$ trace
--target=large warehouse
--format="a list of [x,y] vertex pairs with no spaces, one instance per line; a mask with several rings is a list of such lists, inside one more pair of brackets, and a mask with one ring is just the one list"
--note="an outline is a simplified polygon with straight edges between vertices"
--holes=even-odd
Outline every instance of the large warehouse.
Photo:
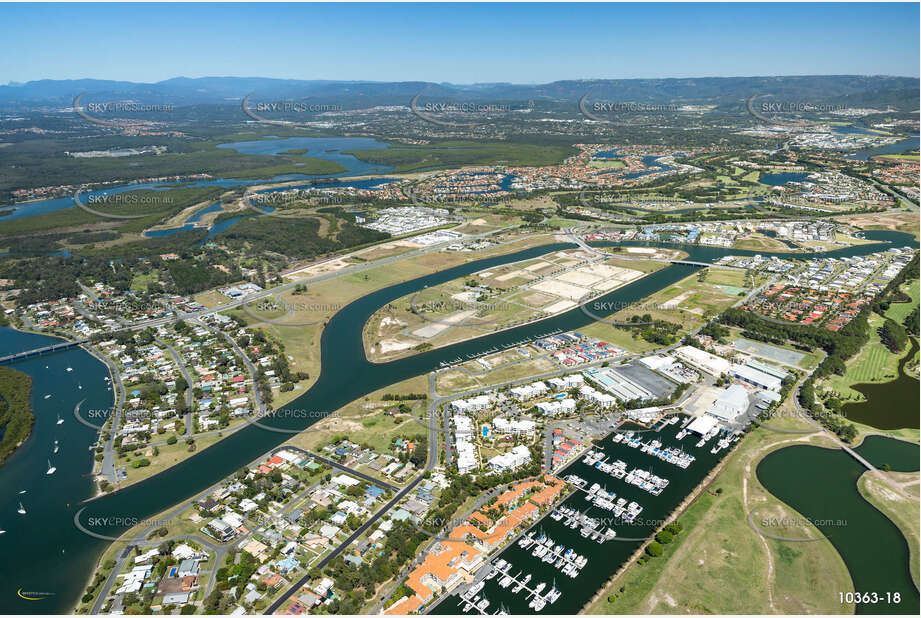
[[676,349],[675,352],[678,357],[696,367],[714,376],[718,376],[729,371],[730,364],[727,360],[700,349],[690,346],[683,346]]
[[732,422],[737,417],[746,411],[749,403],[748,394],[744,387],[738,384],[734,384],[722,391],[707,413],[725,422]]
[[749,366],[745,365],[733,364],[730,370],[730,376],[757,387],[771,391],[778,392],[781,387],[781,381],[779,378]]

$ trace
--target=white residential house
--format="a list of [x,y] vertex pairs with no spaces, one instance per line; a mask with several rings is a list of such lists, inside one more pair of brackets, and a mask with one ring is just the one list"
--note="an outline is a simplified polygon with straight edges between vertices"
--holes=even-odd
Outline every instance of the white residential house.
[[553,387],[555,391],[565,391],[573,388],[577,388],[583,384],[584,384],[584,377],[580,374],[571,374],[563,376],[549,379],[548,383]]
[[612,407],[616,404],[617,400],[616,398],[609,394],[600,392],[588,385],[583,385],[579,390],[580,397],[602,408],[606,409]]
[[541,412],[546,415],[553,415],[571,413],[575,411],[576,407],[576,400],[569,398],[553,401],[538,403],[536,407]]
[[542,381],[538,381],[527,385],[513,388],[510,389],[510,394],[518,400],[523,401],[534,398],[547,392],[549,387]]
[[514,470],[528,463],[531,458],[530,450],[525,445],[518,445],[505,454],[495,456],[488,461],[488,465],[491,471],[499,473]]

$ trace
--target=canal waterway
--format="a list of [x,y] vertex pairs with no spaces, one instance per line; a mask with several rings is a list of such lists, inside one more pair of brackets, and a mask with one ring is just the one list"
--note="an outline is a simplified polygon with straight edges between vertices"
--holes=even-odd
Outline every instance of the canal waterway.
[[[12,532],[0,536],[0,552],[5,556],[22,556],[22,560],[0,560],[0,608],[9,613],[67,613],[83,593],[84,577],[109,543],[80,533],[73,525],[74,505],[92,496],[91,458],[87,448],[95,438],[92,431],[69,420],[68,430],[82,446],[81,455],[48,480],[44,476],[49,435],[39,436],[0,470],[0,526]],[[319,418],[368,393],[491,349],[504,349],[555,332],[577,329],[593,321],[586,313],[577,308],[536,323],[524,325],[380,365],[366,360],[360,326],[380,307],[410,293],[486,269],[575,247],[567,243],[556,243],[472,262],[373,292],[348,304],[330,319],[321,337],[321,372],[315,385],[281,410],[304,410],[310,413],[277,417],[262,423],[293,431],[304,429]],[[133,521],[145,520],[203,490],[292,436],[251,426],[236,432],[179,464],[140,483],[88,503],[80,522],[99,534],[117,536]],[[69,362],[74,371],[66,374],[82,383],[83,391],[72,391],[76,386],[62,379],[53,383],[62,394],[39,403],[53,405],[52,414],[68,415],[81,397],[93,395],[80,410],[108,408],[112,402],[102,365],[78,349],[13,365],[41,384],[44,365]],[[674,264],[597,299],[626,307],[688,276],[694,267]],[[889,231],[873,231],[867,237],[880,242],[816,254],[799,253],[797,257],[849,257],[913,243],[911,235]],[[685,247],[692,261],[709,262],[729,254],[751,255],[756,252],[705,247]],[[23,344],[13,330],[0,330],[2,350],[16,350],[15,346],[40,347],[43,343]],[[39,497],[26,516],[16,515],[19,489]],[[19,589],[53,593],[39,601],[25,601],[15,593]],[[634,246],[672,247],[663,243],[624,243]]]
[[873,156],[888,154],[900,154],[910,150],[919,149],[919,136],[913,136],[911,138],[887,145],[869,149],[862,150],[846,156],[846,158],[863,161],[869,160]]

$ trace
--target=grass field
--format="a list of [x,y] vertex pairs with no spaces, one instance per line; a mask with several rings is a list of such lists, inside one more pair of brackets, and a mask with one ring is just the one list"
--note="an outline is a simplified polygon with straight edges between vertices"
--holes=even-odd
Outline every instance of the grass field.
[[919,280],[915,279],[908,284],[901,287],[901,290],[911,297],[911,302],[899,303],[892,303],[886,313],[886,316],[901,324],[905,318],[914,308],[918,306],[921,295],[919,292]]
[[762,250],[776,252],[790,252],[791,248],[781,241],[764,236],[758,235],[736,240],[733,247],[737,249],[753,250],[758,251]]
[[[179,436],[176,444],[159,446],[159,456],[147,456],[143,447],[130,456],[131,461],[126,458],[116,458],[116,467],[125,466],[127,473],[127,479],[117,484],[117,488],[121,489],[150,477],[171,467],[221,440],[231,430],[246,421],[239,420],[228,426],[222,435],[216,434],[201,437],[192,435],[195,439],[195,450],[190,452],[184,437]],[[147,467],[132,468],[131,462],[142,458],[146,458],[152,463]],[[162,435],[154,434],[153,441],[157,441],[168,438],[166,434]]]
[[892,354],[880,341],[877,329],[882,326],[883,319],[873,312],[868,320],[870,327],[870,340],[860,351],[856,356],[847,363],[847,370],[844,376],[833,375],[827,378],[823,383],[837,392],[843,401],[863,401],[864,395],[850,387],[856,384],[878,382],[883,382],[894,379],[897,374],[899,361],[904,354]]
[[[426,375],[421,375],[376,391],[337,410],[290,439],[285,443],[308,449],[316,449],[328,443],[338,436],[347,436],[349,440],[370,446],[380,452],[387,452],[393,437],[409,437],[428,434],[428,428],[413,419],[411,415],[398,413],[393,416],[386,416],[384,412],[399,405],[399,401],[383,401],[384,394],[428,393],[428,379]],[[413,410],[413,414],[421,419],[426,417],[428,401],[405,401]]]
[[919,161],[919,154],[885,154],[883,155],[876,155],[880,158],[899,160],[908,161]]
[[[895,523],[905,536],[911,552],[910,565],[910,570],[916,586],[919,582],[919,544],[921,544],[921,525],[918,518],[919,502],[917,497],[912,498],[899,494],[876,477],[865,473],[858,481],[858,487],[861,494]],[[881,473],[886,475],[890,483],[904,483],[914,480],[912,487],[917,488],[918,473]]]

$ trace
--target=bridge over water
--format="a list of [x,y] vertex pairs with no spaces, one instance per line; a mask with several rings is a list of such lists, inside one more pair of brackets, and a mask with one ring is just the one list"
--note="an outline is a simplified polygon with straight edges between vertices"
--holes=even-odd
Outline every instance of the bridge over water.
[[670,260],[671,264],[717,268],[721,268],[741,270],[747,270],[746,268],[738,266],[719,264],[715,264],[707,262],[702,262],[690,260]]
[[27,359],[54,353],[77,347],[90,341],[87,339],[76,341],[70,341],[34,349],[0,357],[0,365],[5,365]]

